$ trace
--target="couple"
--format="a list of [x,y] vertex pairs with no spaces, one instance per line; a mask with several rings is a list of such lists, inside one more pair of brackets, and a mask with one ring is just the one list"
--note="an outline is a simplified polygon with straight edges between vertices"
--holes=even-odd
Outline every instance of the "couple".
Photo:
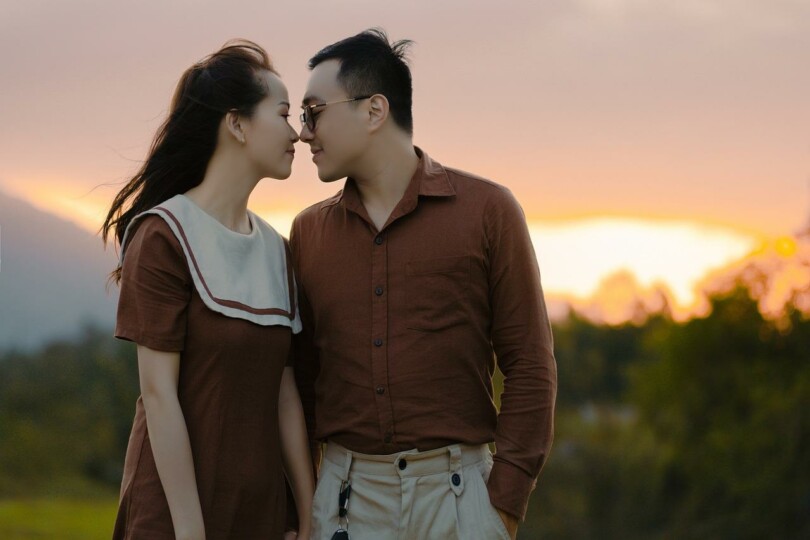
[[[412,144],[411,73],[403,57],[408,41],[391,44],[383,31],[369,30],[326,47],[312,57],[299,134],[288,123],[291,99],[264,51],[252,42],[232,42],[186,71],[178,84],[167,120],[158,131],[145,163],[115,199],[102,229],[121,245],[121,265],[113,274],[121,287],[115,336],[136,342],[141,392],[127,451],[115,539],[241,539],[296,538],[409,539],[513,539],[551,445],[556,376],[551,334],[535,256],[521,208],[508,190],[492,182],[439,164]],[[347,178],[341,192],[301,212],[293,223],[289,243],[247,207],[250,194],[261,178],[288,178],[298,138],[309,145],[322,182]],[[505,377],[500,414],[494,405],[492,379],[496,359]]]

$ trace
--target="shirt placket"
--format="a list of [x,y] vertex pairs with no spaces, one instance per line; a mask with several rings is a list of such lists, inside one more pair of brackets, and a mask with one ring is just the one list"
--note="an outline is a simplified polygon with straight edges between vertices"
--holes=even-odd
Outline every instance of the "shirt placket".
[[390,393],[388,381],[388,297],[388,256],[389,242],[385,233],[380,233],[373,237],[371,264],[372,269],[371,294],[372,317],[371,340],[372,375],[376,405],[378,414],[380,433],[384,444],[393,446],[395,434]]

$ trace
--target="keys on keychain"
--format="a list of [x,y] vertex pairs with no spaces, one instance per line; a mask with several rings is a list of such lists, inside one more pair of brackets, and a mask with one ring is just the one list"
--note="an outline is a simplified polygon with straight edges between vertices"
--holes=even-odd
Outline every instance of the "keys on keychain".
[[348,532],[348,505],[351,492],[351,482],[347,480],[341,482],[339,497],[338,528],[332,536],[330,540],[350,540]]

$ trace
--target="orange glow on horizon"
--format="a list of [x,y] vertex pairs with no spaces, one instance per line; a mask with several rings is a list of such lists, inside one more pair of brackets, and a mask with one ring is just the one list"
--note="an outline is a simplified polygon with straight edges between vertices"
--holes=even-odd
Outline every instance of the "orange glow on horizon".
[[[640,313],[660,311],[665,305],[674,318],[681,320],[705,312],[707,306],[701,290],[707,276],[719,272],[770,244],[772,252],[787,258],[796,251],[796,241],[787,237],[775,239],[769,244],[762,238],[725,228],[696,222],[631,218],[599,217],[554,222],[530,221],[529,228],[541,268],[544,290],[550,301],[567,304],[594,319],[614,324],[639,318]],[[41,181],[23,197],[41,209],[72,221],[95,234],[105,214],[109,192],[91,193],[83,197],[69,196],[58,188],[58,183]],[[286,237],[297,210],[276,207],[263,199],[251,200],[252,209]]]
[[566,297],[576,307],[593,312],[595,317],[608,321],[626,320],[632,317],[638,299],[649,310],[666,298],[674,317],[684,317],[701,310],[700,283],[709,272],[724,268],[749,254],[762,243],[763,239],[732,230],[694,222],[649,220],[626,218],[593,218],[564,223],[532,224],[531,233],[537,252],[546,291]]

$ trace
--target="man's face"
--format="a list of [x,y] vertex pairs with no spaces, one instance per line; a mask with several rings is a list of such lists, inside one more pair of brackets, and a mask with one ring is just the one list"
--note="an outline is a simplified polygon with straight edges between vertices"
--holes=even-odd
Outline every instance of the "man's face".
[[[354,167],[359,162],[368,143],[367,121],[368,117],[368,100],[361,101],[337,103],[313,109],[313,116],[315,120],[315,129],[311,130],[306,126],[302,127],[300,136],[302,141],[310,145],[313,156],[313,162],[317,165],[319,178],[326,183],[352,175]],[[340,63],[336,60],[329,60],[318,65],[312,70],[302,105],[314,105],[344,100],[355,97],[347,94],[338,81]]]

